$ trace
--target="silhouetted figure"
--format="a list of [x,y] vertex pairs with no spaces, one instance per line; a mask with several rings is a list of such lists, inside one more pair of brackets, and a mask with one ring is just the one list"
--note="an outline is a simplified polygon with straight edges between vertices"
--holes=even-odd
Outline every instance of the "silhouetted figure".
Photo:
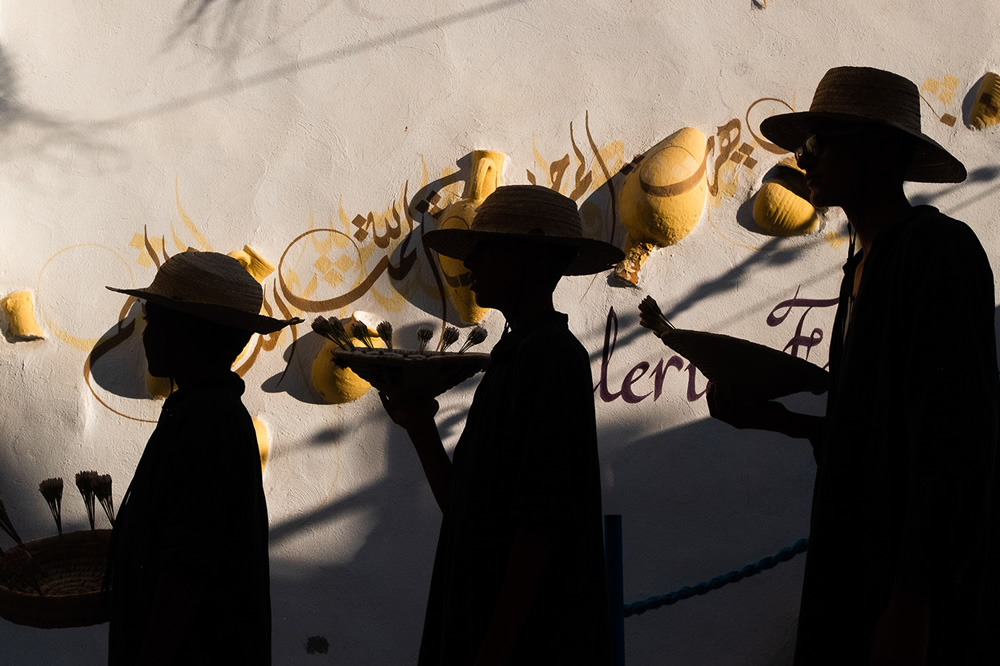
[[241,400],[245,384],[230,368],[254,332],[271,333],[290,323],[260,315],[263,289],[235,259],[215,252],[179,253],[165,262],[147,289],[113,289],[143,299],[146,322],[143,339],[150,375],[170,378],[178,388],[165,401],[157,426],[146,446],[123,502],[112,536],[108,578],[110,605],[109,663],[113,666],[164,664],[270,664],[270,613],[267,509],[261,481],[261,462],[253,423]]
[[761,124],[763,134],[782,148],[796,151],[815,205],[842,207],[862,248],[847,261],[832,337],[830,357],[831,384],[825,418],[793,414],[777,403],[755,403],[721,384],[710,388],[709,403],[713,415],[740,427],[762,428],[811,439],[817,463],[810,536],[796,647],[796,664],[996,664],[994,627],[985,627],[986,582],[998,563],[988,558],[998,430],[998,382],[994,317],[994,282],[988,258],[971,228],[927,206],[911,206],[904,193],[903,181],[961,182],[967,174],[961,163],[920,131],[920,102],[916,85],[896,74],[868,68],[840,67],[827,72],[817,89],[809,112],[773,116]]
[[553,310],[552,294],[561,276],[589,274],[609,268],[623,257],[612,245],[581,237],[580,216],[573,201],[547,188],[532,186],[500,186],[478,209],[471,230],[435,230],[425,235],[426,244],[440,253],[463,260],[472,277],[471,287],[480,306],[499,309],[510,327],[492,350],[490,363],[478,387],[452,462],[443,448],[433,417],[437,402],[410,396],[381,396],[392,418],[407,429],[444,515],[436,556],[419,659],[420,665],[525,664],[603,664],[609,662],[609,631],[602,537],[601,495],[592,381],[587,353],[569,330],[567,316]]

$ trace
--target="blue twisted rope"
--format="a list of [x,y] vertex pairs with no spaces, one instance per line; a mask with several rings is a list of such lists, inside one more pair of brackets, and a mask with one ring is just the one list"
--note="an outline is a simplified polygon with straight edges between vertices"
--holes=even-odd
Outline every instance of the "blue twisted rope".
[[686,586],[664,595],[651,597],[645,600],[633,602],[625,605],[624,613],[625,617],[641,614],[648,611],[657,609],[696,596],[705,594],[729,584],[737,582],[747,577],[755,575],[790,560],[797,555],[806,551],[808,546],[808,539],[804,538],[797,541],[791,546],[783,548],[773,555],[766,557],[755,563],[749,564],[738,570],[717,576],[708,581],[699,583],[693,586]]

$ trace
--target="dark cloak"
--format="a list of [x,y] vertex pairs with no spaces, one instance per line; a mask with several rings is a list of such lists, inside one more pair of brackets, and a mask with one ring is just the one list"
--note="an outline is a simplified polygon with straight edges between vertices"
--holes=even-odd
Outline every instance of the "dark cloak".
[[994,312],[994,281],[988,258],[970,227],[922,205],[879,235],[866,262],[850,325],[845,336],[845,321],[860,253],[846,264],[831,346],[831,387],[823,436],[815,445],[817,470],[795,664],[867,664],[871,637],[894,583],[927,595],[930,601],[930,664],[996,664],[996,655],[985,655],[984,588],[997,563],[987,559],[998,428],[998,381]]
[[609,664],[609,628],[603,546],[600,478],[592,381],[588,354],[568,329],[566,315],[554,313],[547,318],[505,335],[492,350],[491,361],[477,389],[453,462],[453,485],[440,533],[426,615],[419,663],[424,666],[473,664],[492,617],[504,580],[511,546],[518,528],[525,525],[552,535],[556,542],[538,594],[526,618],[511,664]]
[[212,380],[178,390],[165,400],[157,426],[146,446],[121,507],[112,538],[109,570],[111,613],[109,647],[109,665],[124,666],[136,663],[150,616],[158,579],[163,571],[172,570],[204,582],[202,600],[186,609],[191,623],[190,639],[180,647],[176,664],[270,665],[270,635],[271,631],[266,504],[262,486],[259,451],[252,420],[241,401],[245,383],[232,372]]

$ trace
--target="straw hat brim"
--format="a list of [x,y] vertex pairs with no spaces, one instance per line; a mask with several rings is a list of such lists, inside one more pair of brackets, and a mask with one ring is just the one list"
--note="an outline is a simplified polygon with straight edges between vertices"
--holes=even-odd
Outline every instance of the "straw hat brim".
[[215,323],[259,334],[268,334],[280,330],[286,326],[304,322],[299,318],[283,320],[220,305],[185,301],[168,297],[148,289],[123,289],[106,286],[109,290],[138,298],[161,306]]
[[938,143],[926,135],[909,128],[854,114],[813,111],[807,111],[775,115],[764,120],[760,127],[762,134],[781,148],[794,152],[823,123],[833,121],[861,124],[898,130],[917,139],[910,164],[904,176],[906,181],[921,182],[957,183],[965,180],[967,172],[963,164]]
[[534,234],[481,231],[466,229],[441,229],[428,232],[423,237],[424,245],[446,256],[461,260],[465,259],[479,243],[502,239],[513,239],[531,242],[553,244],[577,249],[578,253],[563,274],[568,276],[595,274],[611,268],[624,259],[624,253],[618,248],[606,242],[583,237],[549,236]]

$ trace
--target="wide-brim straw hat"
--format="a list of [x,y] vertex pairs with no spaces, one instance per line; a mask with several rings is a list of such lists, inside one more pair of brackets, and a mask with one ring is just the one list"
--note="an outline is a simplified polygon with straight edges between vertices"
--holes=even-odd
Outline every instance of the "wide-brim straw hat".
[[917,86],[906,78],[887,71],[865,67],[837,67],[828,70],[817,87],[809,111],[781,114],[767,118],[760,124],[763,135],[785,150],[794,151],[826,121],[843,121],[896,129],[915,138],[914,152],[904,176],[904,180],[920,182],[962,182],[968,174],[961,162],[935,141],[921,132],[920,97]]
[[263,288],[236,259],[223,254],[212,252],[184,252],[172,256],[161,265],[151,284],[144,289],[129,289],[110,287],[106,289],[132,296],[164,307],[216,323],[242,330],[264,334],[272,333],[290,324],[301,323],[301,319],[282,320],[260,314],[263,303]]
[[533,185],[510,185],[499,187],[480,204],[469,229],[441,229],[425,233],[424,243],[441,254],[461,260],[465,259],[479,243],[501,238],[553,244],[575,248],[578,252],[563,275],[588,275],[611,268],[625,257],[623,252],[611,244],[583,236],[581,216],[574,202],[567,197],[549,188]]

